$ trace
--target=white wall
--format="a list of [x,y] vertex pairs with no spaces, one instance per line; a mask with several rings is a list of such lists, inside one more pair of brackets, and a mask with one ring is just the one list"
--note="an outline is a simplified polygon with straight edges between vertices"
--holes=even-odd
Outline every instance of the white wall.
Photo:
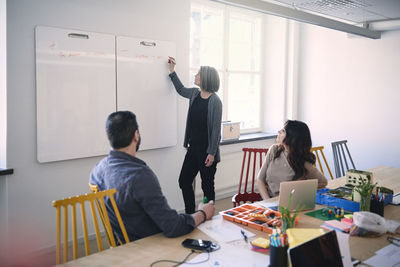
[[0,168],[6,168],[6,126],[7,100],[6,102],[7,97],[6,86],[7,86],[6,71],[6,19],[6,0],[0,0]]
[[263,88],[267,88],[267,90],[263,90],[263,99],[265,103],[264,118],[265,131],[270,132],[276,132],[282,128],[282,123],[285,118],[285,100],[287,81],[286,82],[287,64],[287,54],[288,48],[286,43],[288,38],[287,34],[288,20],[276,16],[264,15],[265,20],[264,31],[264,59],[265,75],[262,77],[263,81]]
[[[24,235],[24,240],[34,240],[34,249],[55,245],[55,209],[50,205],[53,200],[88,192],[88,179],[91,168],[102,158],[97,157],[39,164],[36,159],[36,106],[34,28],[37,25],[43,25],[130,36],[136,36],[176,42],[177,46],[177,71],[183,81],[188,81],[190,1],[174,0],[121,0],[117,1],[105,0],[35,0],[13,0],[7,2],[8,86],[8,122],[7,159],[8,167],[14,168],[15,173],[7,177],[8,181],[8,196],[9,245],[13,249],[13,242],[18,242],[18,236]],[[178,185],[178,178],[185,152],[182,144],[188,104],[185,99],[179,98],[178,105],[178,145],[175,147],[139,152],[138,156],[147,162],[158,176],[164,193],[172,207],[182,211],[184,205]],[[222,161],[218,166],[216,177],[216,189],[217,197],[231,195],[236,190],[240,171],[241,147],[248,146],[258,147],[271,145],[272,140],[221,147]],[[41,237],[35,240],[36,235]]]
[[399,67],[400,57],[400,31],[387,32],[382,34],[382,38],[375,40],[358,37],[350,37],[344,33],[315,26],[302,24],[301,31],[299,78],[299,119],[307,122],[311,129],[314,146],[323,145],[333,173],[334,169],[331,146],[331,142],[347,139],[350,152],[358,169],[367,169],[379,165],[386,165],[400,168],[400,121],[399,117],[400,83]]
[[[6,0],[0,0],[0,168],[7,168],[6,161],[6,123],[7,95],[6,90],[7,86],[6,77],[6,13]],[[6,177],[0,176],[0,248],[4,248],[5,244],[7,229],[7,182]]]
[[[9,213],[10,225],[21,224],[23,228],[28,227],[27,217],[33,232],[42,232],[43,236],[38,242],[37,247],[47,246],[55,243],[55,210],[51,205],[51,200],[88,192],[88,178],[91,169],[101,157],[90,158],[39,164],[36,159],[36,121],[34,31],[35,25],[43,25],[91,31],[172,41],[177,44],[177,58],[180,63],[177,68],[183,80],[187,80],[187,69],[188,55],[189,15],[190,2],[177,0],[167,1],[158,0],[150,1],[111,1],[107,0],[95,1],[81,1],[75,0],[55,1],[51,0],[31,1],[14,0],[7,3],[8,19],[8,150],[7,156],[8,166],[15,169],[14,175],[8,177]],[[167,196],[171,205],[178,208],[182,206],[177,180],[184,151],[182,146],[138,153],[159,176],[164,192]],[[187,105],[185,101],[179,101],[179,144],[181,144]],[[20,229],[8,229],[11,237]]]

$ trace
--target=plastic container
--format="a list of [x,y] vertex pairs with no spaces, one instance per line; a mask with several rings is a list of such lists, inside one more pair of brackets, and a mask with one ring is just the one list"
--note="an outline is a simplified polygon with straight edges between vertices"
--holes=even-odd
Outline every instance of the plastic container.
[[[319,190],[318,189],[316,196],[316,203],[319,204],[333,207],[337,207],[342,208],[347,211],[354,212],[360,211],[360,203],[331,196],[326,195],[322,194],[325,193],[333,189],[324,188]],[[391,195],[386,195],[385,202],[384,200],[384,205],[391,203],[393,198],[393,194],[389,194]]]

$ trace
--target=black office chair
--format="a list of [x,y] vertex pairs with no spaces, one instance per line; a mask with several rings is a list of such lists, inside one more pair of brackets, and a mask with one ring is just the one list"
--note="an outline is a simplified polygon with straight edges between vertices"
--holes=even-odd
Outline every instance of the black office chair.
[[[347,161],[347,157],[348,157],[352,166],[353,169],[356,169],[355,165],[352,159],[351,155],[347,146],[347,140],[344,140],[340,141],[332,142],[332,147],[334,162],[336,177],[336,178],[344,176],[346,172],[349,168],[349,165]],[[345,166],[343,164],[344,162]],[[346,154],[345,152],[346,149]]]

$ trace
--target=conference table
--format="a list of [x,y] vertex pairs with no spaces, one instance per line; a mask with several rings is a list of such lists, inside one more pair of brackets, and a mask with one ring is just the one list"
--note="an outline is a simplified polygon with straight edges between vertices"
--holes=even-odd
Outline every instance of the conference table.
[[[186,257],[190,251],[181,245],[182,241],[187,238],[214,240],[198,229],[196,229],[188,235],[175,238],[167,238],[161,233],[126,244],[68,262],[63,265],[70,266],[150,266],[153,262],[163,259],[167,259],[180,261]],[[363,237],[349,236],[349,243],[351,256],[362,261],[374,256],[375,252],[389,244],[386,238],[387,234],[377,237]],[[400,168],[396,168],[384,166],[380,166],[367,170],[373,172],[374,182],[378,182],[378,186],[384,186],[393,189],[395,195],[400,192]],[[297,227],[302,228],[318,228],[323,222],[316,218],[305,215],[307,211],[298,213],[300,218]],[[386,205],[384,211],[385,219],[395,220],[400,222],[400,206],[392,205]],[[328,188],[336,188],[345,184],[345,177],[341,177],[328,182]],[[267,237],[267,234],[242,225],[236,224],[241,227],[255,234],[260,237]],[[174,265],[169,263],[157,263],[155,267],[168,266]],[[316,210],[326,206],[316,205]],[[224,245],[221,243],[221,251],[224,252]],[[277,198],[273,198],[267,201],[277,201]],[[397,233],[395,236],[400,237]],[[267,266],[268,262],[264,265]]]

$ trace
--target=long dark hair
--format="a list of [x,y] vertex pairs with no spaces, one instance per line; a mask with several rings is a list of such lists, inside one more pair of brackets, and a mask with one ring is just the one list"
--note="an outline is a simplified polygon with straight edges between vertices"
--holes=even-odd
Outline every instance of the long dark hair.
[[[297,180],[305,175],[307,171],[304,165],[306,161],[312,163],[310,164],[315,164],[315,155],[309,151],[311,150],[312,144],[310,131],[307,125],[303,122],[295,120],[287,120],[284,127],[286,134],[286,138],[281,142],[288,147],[288,161],[295,173],[293,180]],[[280,145],[275,155],[274,159],[279,157],[280,155],[285,149],[283,145]]]

